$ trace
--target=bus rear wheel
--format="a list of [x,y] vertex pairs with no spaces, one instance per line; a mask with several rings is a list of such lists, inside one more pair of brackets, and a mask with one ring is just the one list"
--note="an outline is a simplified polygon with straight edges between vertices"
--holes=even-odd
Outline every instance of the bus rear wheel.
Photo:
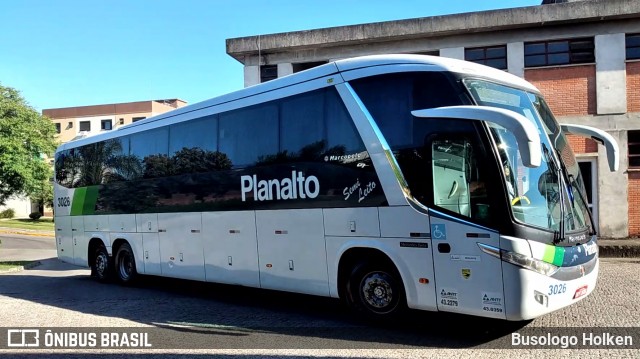
[[96,249],[94,253],[93,260],[91,264],[91,275],[101,282],[108,282],[111,280],[113,271],[112,264],[111,260],[108,253],[106,249],[103,245],[99,245]]
[[115,259],[115,264],[116,274],[119,281],[123,284],[128,284],[133,282],[137,276],[137,272],[135,264],[135,260],[131,246],[127,243],[123,243],[118,249]]
[[397,319],[406,310],[406,302],[403,284],[399,274],[393,266],[387,265],[376,264],[369,262],[361,262],[354,266],[352,271],[346,283],[346,294],[347,304],[363,317],[372,320],[386,320]]

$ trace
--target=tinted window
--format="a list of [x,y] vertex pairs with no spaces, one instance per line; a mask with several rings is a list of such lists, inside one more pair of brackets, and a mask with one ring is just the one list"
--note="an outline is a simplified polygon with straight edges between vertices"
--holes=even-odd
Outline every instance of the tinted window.
[[56,154],[55,159],[55,177],[56,183],[64,187],[73,188],[73,166],[71,162],[72,158],[71,157],[70,151],[61,151]]
[[138,177],[141,172],[141,164],[135,158],[132,162],[128,155],[128,138],[124,138],[108,140],[57,153],[55,161],[55,172],[56,182],[64,187],[72,188],[97,185],[131,179]]
[[277,154],[278,150],[278,106],[272,103],[268,103],[229,112],[220,115],[219,120],[219,130],[218,135],[219,151],[226,154],[231,160],[234,166],[239,167],[244,167],[255,164],[261,157]]
[[352,154],[359,153],[365,151],[364,145],[342,101],[335,91],[327,92],[326,103],[326,116],[325,116],[327,132],[327,150],[333,154]]
[[199,120],[185,122],[170,126],[169,156],[173,156],[177,152],[185,148],[199,148],[204,150],[217,151],[217,116],[210,116]]
[[[76,187],[100,183],[93,203],[87,202],[77,214],[100,214],[146,212],[179,212],[225,210],[382,206],[386,204],[386,198],[364,145],[346,109],[334,87],[323,89],[220,114],[131,135],[114,141],[119,142],[94,144],[90,149],[75,149],[76,156],[57,156],[56,173],[60,180],[89,178],[84,173],[92,174],[90,180],[77,181]],[[74,164],[82,164],[84,157],[88,159],[85,166]],[[64,159],[69,159],[71,165],[65,165]]]
[[284,99],[281,103],[280,130],[280,144],[279,149],[281,153],[285,151],[289,154],[293,154],[298,152],[304,147],[311,144],[325,139],[324,118],[325,114],[324,91],[315,91],[288,99]]
[[463,104],[461,97],[451,81],[443,74],[435,72],[422,72],[418,73],[405,73],[384,75],[352,81],[352,85],[374,119],[388,143],[392,149],[411,145],[414,121],[410,111],[438,107],[459,105]]
[[130,153],[141,159],[143,159],[151,155],[159,155],[168,156],[168,128],[160,128],[131,135],[130,140]]

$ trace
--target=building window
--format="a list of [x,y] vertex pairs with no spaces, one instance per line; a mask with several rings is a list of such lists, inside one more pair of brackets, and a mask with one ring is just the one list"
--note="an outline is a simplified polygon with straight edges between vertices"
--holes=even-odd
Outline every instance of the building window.
[[629,60],[636,59],[640,59],[640,34],[627,34],[626,37],[626,59]]
[[506,44],[501,46],[483,47],[465,49],[465,60],[489,66],[499,69],[503,70],[507,70],[507,53]]
[[320,66],[327,63],[326,61],[321,61],[319,62],[314,62],[298,63],[292,64],[293,73],[295,73],[309,69],[319,66]]
[[628,133],[628,152],[629,168],[640,168],[640,130],[629,130]]
[[101,129],[104,130],[111,130],[112,128],[112,120],[108,119],[106,120],[101,120]]
[[124,118],[120,118],[119,120],[119,124],[122,125],[124,124]]
[[524,47],[525,63],[525,67],[532,67],[549,66],[575,64],[591,63],[595,62],[594,47],[594,42],[593,38],[579,38],[581,39],[560,40],[525,43]]
[[440,56],[440,51],[438,50],[434,50],[430,51],[425,51],[412,53],[414,54],[421,55],[436,56]]
[[140,121],[146,119],[146,117],[133,117],[132,120],[132,122],[135,122]]
[[79,131],[91,131],[91,128],[90,121],[80,121],[79,126]]
[[59,123],[54,123],[56,131],[56,133],[60,134],[61,132],[61,124]]
[[260,66],[260,77],[261,83],[263,83],[277,78],[277,65],[262,65],[264,66]]

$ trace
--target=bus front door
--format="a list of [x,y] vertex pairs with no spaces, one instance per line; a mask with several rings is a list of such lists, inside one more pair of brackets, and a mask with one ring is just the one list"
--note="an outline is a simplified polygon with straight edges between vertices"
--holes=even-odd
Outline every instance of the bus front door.
[[480,251],[479,243],[498,247],[499,233],[469,224],[463,224],[458,220],[433,211],[430,217],[433,255],[436,283],[436,291],[438,310],[505,319],[505,314],[501,260]]

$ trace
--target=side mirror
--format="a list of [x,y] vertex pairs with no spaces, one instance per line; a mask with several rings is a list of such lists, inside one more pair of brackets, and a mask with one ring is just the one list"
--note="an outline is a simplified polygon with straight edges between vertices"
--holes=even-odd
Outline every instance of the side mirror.
[[618,170],[619,166],[619,148],[616,140],[610,135],[604,131],[593,127],[581,125],[567,124],[562,124],[561,128],[563,132],[594,139],[597,142],[605,146],[610,171],[614,172]]
[[463,119],[492,122],[501,126],[513,133],[517,141],[523,164],[528,167],[536,167],[540,166],[541,160],[541,146],[538,131],[534,124],[528,119],[520,114],[509,110],[486,106],[452,106],[412,111],[412,116],[423,118],[450,118]]

